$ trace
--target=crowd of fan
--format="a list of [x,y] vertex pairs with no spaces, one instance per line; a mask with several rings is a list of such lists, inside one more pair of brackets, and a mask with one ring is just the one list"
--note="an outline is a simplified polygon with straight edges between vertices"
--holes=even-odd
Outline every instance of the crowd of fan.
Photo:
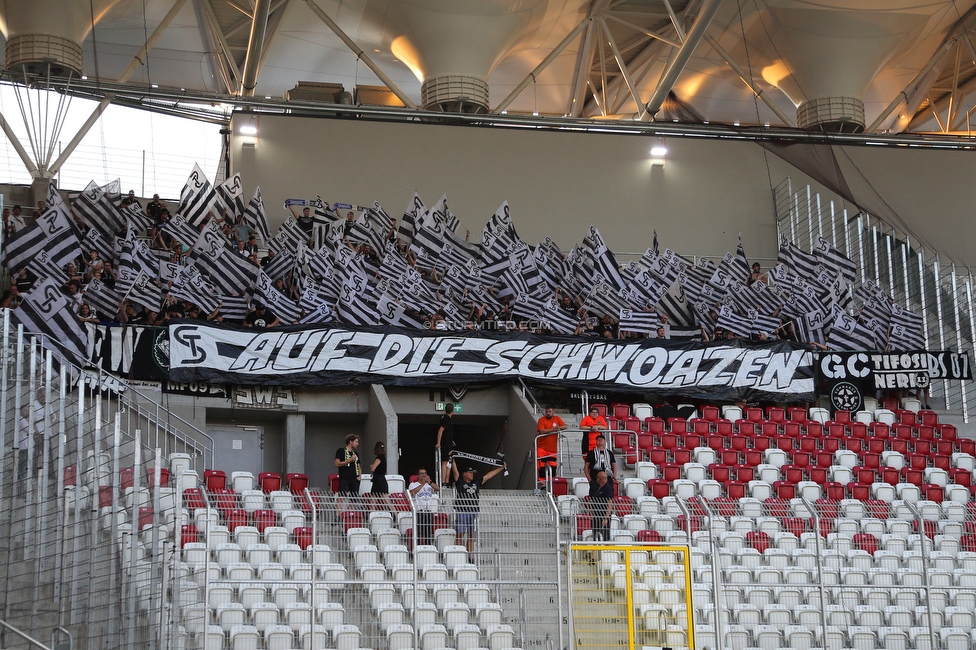
[[[198,305],[169,295],[167,282],[160,282],[165,299],[158,311],[145,309],[129,300],[122,300],[117,313],[101,313],[85,301],[85,287],[94,277],[113,289],[119,275],[111,260],[102,259],[97,251],[92,250],[63,267],[66,278],[63,288],[80,320],[104,325],[133,324],[163,326],[175,319],[196,319],[249,327],[272,327],[288,324],[268,306],[251,299],[244,319],[231,319],[224,316],[220,305],[208,313]],[[516,318],[512,313],[513,297],[492,287],[495,307],[477,300],[465,291],[463,309],[452,318],[442,310],[429,312],[407,308],[405,312],[413,321],[431,329],[476,329],[500,331],[529,331],[547,333],[552,331],[545,319],[529,320]],[[615,314],[601,314],[585,307],[580,295],[572,295],[557,288],[555,297],[562,312],[577,322],[575,335],[613,339],[671,338],[672,326],[667,313],[657,313],[660,324],[656,331],[629,331],[621,326]],[[131,191],[120,200],[123,208],[134,204],[148,215],[153,226],[136,234],[148,241],[156,257],[175,263],[185,263],[194,248],[166,231],[165,225],[171,218],[170,208],[156,195],[143,207]],[[267,267],[276,257],[275,247],[261,248],[254,228],[242,216],[220,209],[220,214],[210,213],[209,219],[217,219],[220,233],[239,255],[257,267]],[[381,234],[383,243],[392,242],[408,265],[416,269],[430,286],[437,287],[442,279],[436,267],[418,266],[414,254],[398,239],[395,219],[392,227]],[[22,294],[30,290],[38,278],[29,269],[23,268],[13,272],[10,287],[0,300],[0,307],[16,308]],[[343,244],[362,254],[366,269],[378,274],[381,259],[369,244],[351,240],[348,236],[354,225],[354,212],[348,211],[345,217]],[[4,234],[11,236],[44,211],[44,201],[40,201],[32,216],[25,218],[20,205],[3,211]],[[273,281],[276,290],[291,300],[300,301],[301,289],[297,276],[291,271]],[[761,341],[780,339],[797,341],[791,322],[783,318],[780,328],[755,334],[750,338]],[[314,220],[307,206],[300,213],[290,207],[298,226],[308,238],[309,247],[314,248]],[[682,338],[700,340],[740,338],[732,332],[716,327],[683,334]],[[754,262],[747,277],[737,278],[748,285],[768,281],[759,264]],[[83,234],[88,228],[72,207],[72,216]],[[463,319],[463,324],[446,327],[446,321]],[[657,307],[649,305],[642,311],[655,313]],[[205,221],[196,228],[202,232]]]

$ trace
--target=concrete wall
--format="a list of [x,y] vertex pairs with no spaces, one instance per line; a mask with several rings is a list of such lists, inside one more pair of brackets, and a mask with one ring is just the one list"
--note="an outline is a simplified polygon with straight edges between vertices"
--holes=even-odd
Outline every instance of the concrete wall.
[[[648,153],[658,139],[644,136],[544,132],[422,124],[389,123],[261,115],[256,146],[242,148],[243,138],[235,133],[230,146],[233,171],[242,173],[247,195],[260,184],[272,227],[276,227],[288,213],[281,207],[286,198],[312,198],[366,205],[378,200],[390,215],[398,218],[416,190],[429,207],[445,192],[452,210],[476,237],[498,205],[508,199],[519,235],[531,244],[548,235],[566,249],[582,238],[589,223],[597,225],[613,250],[641,252],[652,242],[652,229],[657,229],[661,245],[686,254],[719,255],[735,248],[737,233],[742,233],[747,256],[776,257],[775,223],[771,188],[790,175],[796,188],[809,183],[855,214],[858,208],[830,194],[787,161],[751,142],[670,137],[666,143],[669,150],[666,167],[651,167]],[[896,147],[833,147],[836,163],[859,201],[894,211],[895,221],[958,264],[976,264],[976,252],[966,244],[976,236],[976,224],[971,218],[976,191],[976,156],[972,152]]]
[[538,416],[533,414],[531,404],[522,397],[517,387],[513,385],[508,387],[509,414],[506,437],[506,456],[511,474],[503,482],[504,487],[512,488],[531,489],[535,486],[536,472],[534,461],[529,461],[521,486],[518,485],[519,474],[527,454],[534,453],[534,448]]

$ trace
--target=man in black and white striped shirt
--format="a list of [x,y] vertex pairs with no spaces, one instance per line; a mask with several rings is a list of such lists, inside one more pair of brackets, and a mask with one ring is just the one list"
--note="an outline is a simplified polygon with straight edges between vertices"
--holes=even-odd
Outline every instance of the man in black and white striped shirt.
[[617,470],[615,456],[613,452],[607,448],[607,442],[604,434],[599,434],[596,438],[596,447],[587,454],[584,467],[584,472],[588,481],[592,483],[597,473],[601,471],[605,471],[609,479],[613,482]]

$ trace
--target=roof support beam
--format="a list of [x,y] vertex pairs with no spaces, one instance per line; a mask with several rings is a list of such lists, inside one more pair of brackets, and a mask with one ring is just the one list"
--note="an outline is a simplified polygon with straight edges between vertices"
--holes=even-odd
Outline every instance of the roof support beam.
[[249,97],[254,96],[254,91],[260,70],[260,64],[262,57],[265,41],[271,4],[271,0],[256,0],[252,23],[239,94]]
[[[225,38],[230,38],[245,28],[249,28],[252,23],[249,13],[248,15],[248,19],[243,20],[224,32]],[[272,4],[270,11],[271,15],[283,4],[289,0],[275,0]]]
[[208,24],[222,56],[227,63],[227,67],[233,76],[232,81],[233,85],[229,86],[229,92],[234,92],[241,84],[241,73],[234,57],[220,26],[209,0],[196,0],[203,9]]
[[415,109],[418,107],[398,86],[335,22],[312,0],[305,0],[307,5],[356,55],[408,108]]
[[21,142],[12,129],[2,113],[0,113],[0,127],[9,140],[30,174],[33,178],[37,178],[41,176],[40,172]]
[[613,38],[609,28],[601,15],[597,19],[609,43],[617,64],[623,78],[636,104],[639,118],[643,117],[644,107],[642,103],[636,86],[631,78],[626,64]]
[[272,4],[267,33],[265,39],[264,49],[259,64],[259,69],[262,68],[272,48],[272,46],[280,30],[284,17],[290,6],[292,0],[280,0],[279,2]]
[[527,88],[530,83],[534,82],[539,74],[548,67],[583,30],[589,23],[589,18],[581,20],[567,35],[532,72],[530,72],[522,82],[499,104],[495,108],[492,112],[498,113],[505,109]]
[[794,122],[770,99],[765,95],[763,90],[756,85],[754,81],[731,57],[728,52],[721,47],[717,40],[706,34],[704,38],[712,47],[726,62],[740,78],[755,94],[782,122],[786,126],[792,128],[796,126]]
[[585,101],[587,86],[586,81],[590,74],[596,43],[594,17],[604,12],[609,4],[610,0],[592,0],[587,20],[587,25],[577,60],[570,92],[570,103],[568,113],[571,117],[579,117],[582,113]]
[[[956,93],[956,98],[957,102],[962,102],[965,98],[976,90],[976,76],[960,86]],[[923,111],[913,117],[905,130],[910,132],[920,128],[932,118],[928,112]],[[945,109],[950,98],[946,95],[935,101],[933,105],[936,111],[941,111]],[[957,123],[963,121],[963,111],[956,111]]]
[[[171,8],[127,66],[117,80],[117,83],[123,84],[127,82],[143,62],[148,53],[159,40],[185,5],[188,0],[176,0]],[[115,97],[115,92],[106,94],[99,104],[50,167],[41,170],[40,175],[45,178],[52,178],[67,160]]]
[[646,106],[646,113],[641,117],[641,121],[650,121],[660,109],[694,51],[697,47],[721,4],[723,0],[706,0],[694,23],[683,42],[668,66],[663,72],[656,89]]

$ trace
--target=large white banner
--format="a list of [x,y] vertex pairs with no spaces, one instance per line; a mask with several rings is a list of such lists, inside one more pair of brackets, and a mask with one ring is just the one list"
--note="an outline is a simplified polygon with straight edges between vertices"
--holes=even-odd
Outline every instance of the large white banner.
[[518,377],[562,385],[591,387],[603,390],[641,390],[724,399],[738,399],[747,394],[785,400],[812,398],[814,388],[811,352],[788,343],[715,345],[644,339],[639,342],[530,334],[421,332],[396,328],[298,327],[257,331],[236,329],[202,323],[181,323],[170,326],[170,380],[179,382],[202,381],[242,384],[314,385],[349,385],[375,383],[406,385],[481,382]]

